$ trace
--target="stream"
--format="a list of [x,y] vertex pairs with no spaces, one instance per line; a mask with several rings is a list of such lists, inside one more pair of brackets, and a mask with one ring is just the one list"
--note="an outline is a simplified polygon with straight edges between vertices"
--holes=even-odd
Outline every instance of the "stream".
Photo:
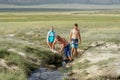
[[63,80],[67,78],[67,75],[66,74],[56,70],[55,71],[51,70],[49,70],[46,68],[40,68],[32,72],[28,80]]
[[47,64],[49,65],[53,65],[55,68],[56,69],[46,68],[41,68],[41,67],[36,70],[32,72],[28,80],[63,80],[68,79],[68,77],[67,73],[62,72],[58,70],[58,68],[62,68],[65,69],[66,63],[66,62],[62,60],[62,57],[56,54],[55,53],[53,57],[52,55],[50,62],[49,60]]

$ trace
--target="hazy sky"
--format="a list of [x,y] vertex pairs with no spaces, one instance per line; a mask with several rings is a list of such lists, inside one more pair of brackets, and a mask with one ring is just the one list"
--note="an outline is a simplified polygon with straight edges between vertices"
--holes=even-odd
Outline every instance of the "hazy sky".
[[49,4],[62,3],[69,3],[67,4],[72,3],[79,3],[92,4],[120,4],[120,0],[0,0],[0,4],[14,4],[18,5],[25,4],[23,5],[30,4]]

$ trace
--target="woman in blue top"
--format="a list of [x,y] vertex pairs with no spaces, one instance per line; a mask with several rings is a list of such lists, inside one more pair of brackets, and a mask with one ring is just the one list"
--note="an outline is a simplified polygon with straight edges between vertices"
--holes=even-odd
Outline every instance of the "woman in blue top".
[[48,30],[47,38],[47,42],[48,46],[52,49],[52,45],[55,39],[55,34],[53,26],[52,28],[51,26],[49,32]]

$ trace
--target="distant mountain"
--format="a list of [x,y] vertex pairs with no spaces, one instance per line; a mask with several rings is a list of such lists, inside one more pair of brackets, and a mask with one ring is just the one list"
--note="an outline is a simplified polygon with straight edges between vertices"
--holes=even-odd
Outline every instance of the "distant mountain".
[[39,4],[37,5],[42,4],[53,4],[58,3],[56,4],[61,3],[69,3],[67,4],[72,3],[78,3],[91,4],[120,4],[120,0],[0,0],[0,4],[9,4],[22,5],[35,5]]

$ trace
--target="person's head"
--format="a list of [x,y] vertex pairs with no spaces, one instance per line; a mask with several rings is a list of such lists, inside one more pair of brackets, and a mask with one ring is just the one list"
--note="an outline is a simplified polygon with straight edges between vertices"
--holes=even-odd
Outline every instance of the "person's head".
[[62,38],[58,35],[57,34],[56,38],[59,42],[61,39]]
[[78,24],[76,22],[74,25],[74,29],[78,29]]
[[54,29],[52,25],[50,28],[50,31],[53,31]]

